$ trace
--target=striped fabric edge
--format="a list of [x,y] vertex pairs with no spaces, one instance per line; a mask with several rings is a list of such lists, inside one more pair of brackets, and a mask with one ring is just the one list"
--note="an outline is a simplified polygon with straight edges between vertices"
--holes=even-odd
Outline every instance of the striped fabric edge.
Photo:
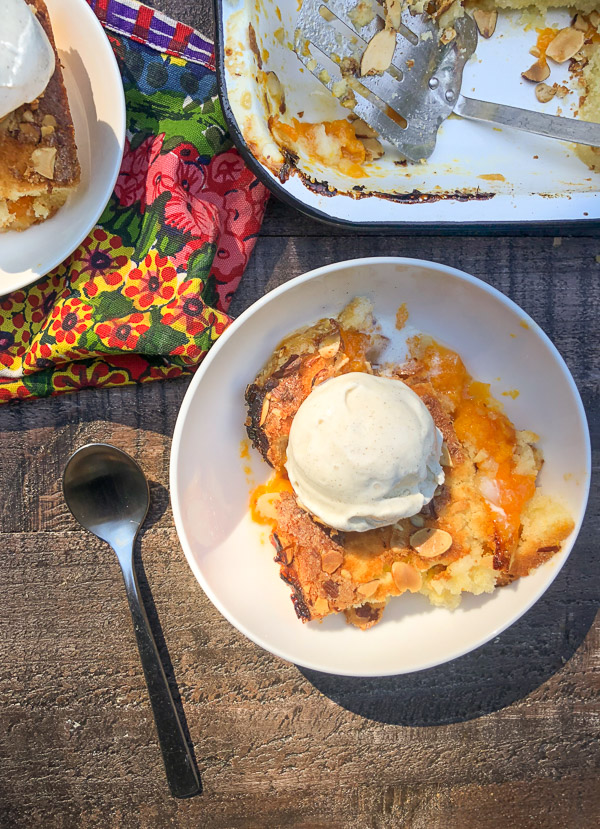
[[86,0],[102,24],[107,28],[164,53],[203,65],[211,70],[215,70],[214,49],[213,43],[204,38],[193,28],[172,19],[160,12],[133,0]]

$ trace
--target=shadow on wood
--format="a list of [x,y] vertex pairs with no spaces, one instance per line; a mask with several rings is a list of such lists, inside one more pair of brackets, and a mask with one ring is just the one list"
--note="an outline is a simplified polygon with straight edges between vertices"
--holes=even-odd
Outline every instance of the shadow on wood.
[[598,605],[598,591],[596,576],[600,559],[594,539],[591,506],[581,535],[567,562],[545,595],[517,622],[493,640],[475,651],[449,663],[424,671],[392,677],[370,678],[354,678],[335,676],[300,668],[300,672],[323,694],[347,710],[377,722],[415,727],[434,726],[468,721],[505,708],[535,691],[566,664],[581,645],[594,621]]
[[[169,653],[151,590],[140,553],[140,539],[138,535],[134,550],[134,562],[141,598],[147,614],[148,620],[168,682],[173,699],[187,743],[190,749],[195,767],[200,781],[200,788],[197,794],[202,794],[203,789],[193,743],[187,722],[182,699],[179,690],[172,662]],[[155,748],[160,751],[157,739]],[[147,704],[150,708],[150,700]]]

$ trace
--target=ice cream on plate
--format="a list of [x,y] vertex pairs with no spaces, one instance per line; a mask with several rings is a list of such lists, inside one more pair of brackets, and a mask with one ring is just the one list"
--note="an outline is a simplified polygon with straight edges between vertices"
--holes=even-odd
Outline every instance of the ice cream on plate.
[[28,4],[23,0],[2,0],[2,25],[0,29],[0,120],[24,104],[33,102],[44,92],[55,69],[55,55],[46,33]]
[[444,473],[439,461],[442,448],[442,436],[427,408],[417,394],[400,380],[358,372],[352,372],[331,379],[317,386],[298,409],[290,430],[286,467],[292,487],[305,508],[324,523],[338,530],[362,532],[391,524],[419,513],[431,500],[437,487],[444,482]]

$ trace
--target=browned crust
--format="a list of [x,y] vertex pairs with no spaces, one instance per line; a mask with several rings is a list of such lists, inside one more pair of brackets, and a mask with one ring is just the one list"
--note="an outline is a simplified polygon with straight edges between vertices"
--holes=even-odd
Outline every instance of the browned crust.
[[[422,557],[409,543],[417,525],[406,519],[391,527],[360,533],[341,533],[324,526],[301,506],[292,492],[280,492],[274,504],[277,514],[276,529],[271,538],[282,578],[292,589],[292,602],[301,621],[319,620],[332,613],[344,612],[348,622],[365,630],[379,622],[388,597],[421,587],[426,593],[434,583],[444,590],[444,580],[454,578],[449,567],[474,549],[482,567],[496,574],[490,586],[509,584],[555,554],[573,526],[569,515],[541,531],[533,515],[529,520],[524,534],[510,548],[492,524],[476,477],[478,468],[454,431],[452,404],[436,393],[426,373],[426,366],[416,358],[394,369],[393,376],[407,383],[421,398],[444,437],[453,466],[446,470],[446,482],[421,512],[421,525],[449,531],[453,544],[437,557]],[[324,320],[285,339],[245,394],[248,407],[247,432],[264,459],[281,474],[285,460],[288,436],[294,415],[315,384],[345,371],[346,334],[335,320]],[[337,353],[329,354],[327,345],[337,330],[341,337]],[[407,566],[413,570],[408,582],[402,578]],[[403,563],[403,570],[397,569],[396,562]],[[383,372],[389,376],[390,366]]]

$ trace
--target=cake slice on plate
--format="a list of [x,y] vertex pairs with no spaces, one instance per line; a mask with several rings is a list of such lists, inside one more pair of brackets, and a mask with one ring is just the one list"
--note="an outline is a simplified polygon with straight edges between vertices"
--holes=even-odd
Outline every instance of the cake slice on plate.
[[0,231],[23,230],[54,215],[76,189],[81,179],[72,119],[48,11],[43,0],[4,0],[3,14],[6,18],[0,41]]

